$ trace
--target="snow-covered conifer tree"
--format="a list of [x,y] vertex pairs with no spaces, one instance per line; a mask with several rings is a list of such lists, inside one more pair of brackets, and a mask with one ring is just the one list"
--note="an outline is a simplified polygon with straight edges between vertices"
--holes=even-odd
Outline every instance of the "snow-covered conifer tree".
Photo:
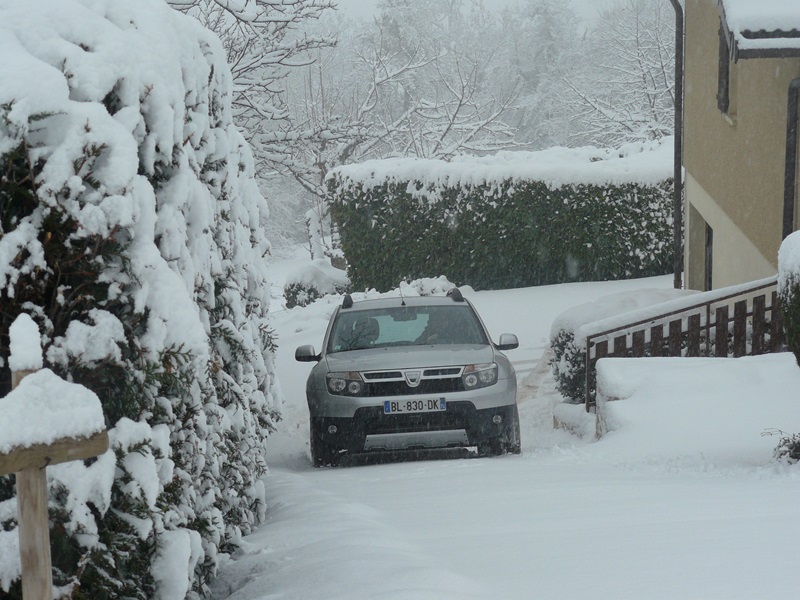
[[[70,463],[49,469],[54,562],[60,598],[180,598],[203,591],[223,552],[264,516],[265,442],[277,416],[274,394],[273,340],[268,321],[269,284],[264,259],[270,248],[263,232],[269,213],[254,180],[254,162],[247,144],[232,122],[232,78],[219,40],[195,20],[170,9],[162,0],[35,0],[0,3],[0,280],[0,366],[7,381],[8,326],[20,312],[30,313],[42,331],[46,366],[94,391],[102,401],[113,449],[92,464]],[[14,529],[13,479],[0,478],[0,529]],[[18,596],[19,564],[0,560],[0,589]]]

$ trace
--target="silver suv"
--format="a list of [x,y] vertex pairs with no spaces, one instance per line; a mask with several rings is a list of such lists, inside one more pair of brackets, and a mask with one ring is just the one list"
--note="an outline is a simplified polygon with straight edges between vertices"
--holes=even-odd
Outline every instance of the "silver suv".
[[445,297],[386,298],[356,302],[348,295],[332,315],[320,355],[309,345],[296,348],[295,359],[304,362],[317,362],[308,378],[306,392],[310,415],[310,444],[314,466],[337,465],[341,456],[374,451],[411,451],[437,448],[476,447],[481,456],[520,452],[519,418],[516,402],[516,376],[510,360],[501,352],[519,347],[517,337],[511,334],[501,334],[499,344],[493,343],[471,303],[456,288]]

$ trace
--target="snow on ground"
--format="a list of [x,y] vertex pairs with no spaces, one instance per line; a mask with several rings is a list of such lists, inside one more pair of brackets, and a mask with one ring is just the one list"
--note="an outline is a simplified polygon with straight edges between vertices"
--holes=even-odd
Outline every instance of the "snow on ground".
[[[788,352],[776,355],[745,357],[738,360],[711,358],[687,360],[676,358],[645,358],[634,361],[611,358],[600,361],[598,368],[599,403],[598,411],[609,430],[601,445],[604,451],[624,454],[634,450],[634,457],[652,461],[679,461],[705,469],[759,467],[774,449],[779,438],[765,433],[778,429],[800,433],[800,370],[793,354]],[[606,401],[612,398],[624,401]]]
[[[523,455],[496,458],[376,464],[336,469],[312,469],[308,454],[308,420],[303,388],[310,365],[293,361],[294,348],[307,342],[319,347],[329,315],[339,300],[330,298],[303,309],[275,310],[272,323],[280,334],[277,367],[286,401],[281,431],[270,439],[267,524],[246,539],[243,552],[225,565],[214,588],[214,598],[236,600],[284,598],[476,599],[491,598],[738,599],[794,597],[800,587],[796,545],[800,532],[796,501],[800,494],[800,467],[775,464],[770,456],[778,438],[762,438],[761,426],[800,432],[800,406],[786,400],[800,385],[800,369],[792,369],[789,356],[716,362],[712,381],[724,386],[717,397],[708,385],[699,390],[702,373],[683,380],[681,369],[690,368],[690,359],[675,366],[653,363],[643,376],[626,373],[608,376],[631,397],[612,404],[614,431],[598,441],[553,429],[553,405],[560,399],[539,360],[546,347],[552,320],[565,309],[612,293],[642,288],[669,288],[671,277],[634,281],[572,284],[522,289],[465,293],[476,305],[495,340],[504,332],[517,333],[521,346],[509,353],[519,372]],[[726,426],[726,400],[740,423],[753,422],[750,431]],[[779,409],[759,395],[762,389],[782,398]],[[587,418],[580,407],[562,407],[578,421]],[[277,284],[288,266],[276,266],[272,271]],[[692,436],[676,435],[691,428]]]

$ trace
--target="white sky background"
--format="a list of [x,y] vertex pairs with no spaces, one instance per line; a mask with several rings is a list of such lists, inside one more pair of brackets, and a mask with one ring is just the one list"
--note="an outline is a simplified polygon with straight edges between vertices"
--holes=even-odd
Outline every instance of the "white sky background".
[[[339,9],[355,16],[368,17],[375,13],[380,0],[339,0]],[[585,20],[591,20],[596,16],[598,9],[612,5],[615,0],[570,0],[577,13]],[[485,0],[485,5],[489,8],[495,8],[499,10],[515,1],[513,0]]]

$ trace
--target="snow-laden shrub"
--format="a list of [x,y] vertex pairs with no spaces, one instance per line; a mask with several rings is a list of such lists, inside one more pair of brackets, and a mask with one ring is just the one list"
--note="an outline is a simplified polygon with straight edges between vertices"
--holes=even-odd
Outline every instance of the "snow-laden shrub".
[[306,306],[325,295],[334,294],[344,294],[349,288],[349,281],[345,271],[335,268],[325,259],[316,259],[294,270],[288,274],[284,286],[284,295],[287,308],[292,308],[296,306]]
[[[622,314],[644,307],[650,306],[692,293],[692,291],[668,289],[645,289],[613,294],[568,309],[556,317],[551,327],[550,344],[553,355],[551,366],[555,379],[557,388],[566,401],[572,403],[581,403],[585,401],[586,393],[586,342],[580,331],[581,327],[595,321]],[[595,389],[594,378],[590,376],[590,395],[594,397]],[[645,355],[650,355],[649,343],[645,348]]]
[[[160,0],[34,0],[0,4],[0,260],[0,381],[8,382],[8,328],[18,314],[28,312],[41,328],[46,367],[94,391],[101,400],[110,435],[112,450],[95,462],[61,465],[49,470],[54,574],[61,598],[179,598],[204,591],[223,554],[265,516],[265,441],[275,422],[273,342],[268,319],[269,285],[264,258],[270,247],[263,233],[269,212],[255,184],[252,154],[231,120],[231,78],[220,41],[191,18],[174,11]],[[12,479],[0,477],[0,556],[14,556],[8,545],[16,532]],[[11,597],[19,597],[18,566],[0,560],[0,587]]]
[[395,291],[396,294],[401,294],[405,296],[427,296],[444,295],[457,286],[444,276],[434,277],[430,277],[413,280],[409,282],[403,281],[398,286]]
[[444,273],[455,282],[481,289],[501,289],[572,281],[605,280],[664,274],[672,269],[672,169],[671,146],[667,142],[623,156],[594,148],[568,149],[558,148],[540,152],[501,153],[492,157],[460,157],[450,162],[420,159],[389,159],[339,167],[331,171],[328,181],[333,219],[338,226],[353,288],[387,290],[402,278],[412,279]]
[[568,402],[579,404],[585,400],[585,389],[586,385],[585,376],[586,371],[585,356],[585,346],[576,343],[574,332],[561,329],[551,338],[550,345],[553,352],[551,366],[557,389]]
[[787,345],[794,354],[800,366],[800,230],[788,236],[782,243],[779,251],[778,262],[779,277],[778,284],[778,290],[783,319]]
[[[292,308],[298,306],[302,307],[309,305],[325,295],[326,292],[321,292],[315,285],[303,283],[294,282],[284,285],[284,296],[287,308]],[[338,291],[332,286],[331,291],[327,293],[343,293],[344,290]]]
[[789,464],[797,464],[800,460],[800,434],[797,433],[793,434],[778,430],[769,430],[763,433],[766,435],[779,435],[780,439],[773,453],[773,458],[777,461]]
[[[778,292],[783,320],[787,346],[794,353],[798,366],[800,366],[800,230],[788,235],[779,248],[778,265]],[[775,450],[776,459],[795,463],[800,461],[800,434],[788,434],[781,432],[782,436],[778,445]]]
[[[408,297],[444,295],[456,286],[445,277],[441,276],[434,278],[423,278],[409,282],[402,281],[390,290],[382,293],[373,289],[362,292],[350,292],[353,300],[357,301],[382,297],[396,297],[403,296]],[[290,298],[286,298],[287,307],[297,306],[301,307],[308,306],[321,299],[326,302],[341,303],[341,295],[346,292],[330,292],[318,296],[303,304],[298,303],[291,306]]]

